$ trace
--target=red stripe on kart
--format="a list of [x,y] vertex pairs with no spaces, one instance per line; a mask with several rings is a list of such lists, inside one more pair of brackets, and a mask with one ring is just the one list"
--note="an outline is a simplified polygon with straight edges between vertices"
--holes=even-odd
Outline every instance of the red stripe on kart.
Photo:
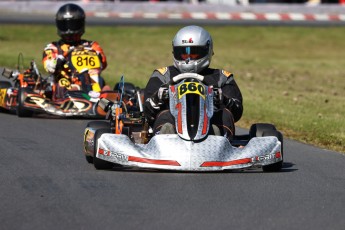
[[178,114],[177,121],[178,133],[182,134],[183,133],[182,126],[182,110],[181,103],[177,103],[179,104],[176,104],[176,108],[178,109]]
[[242,159],[236,160],[224,162],[218,161],[213,161],[205,162],[200,166],[203,167],[219,167],[228,166],[244,164],[251,163],[252,161],[252,159],[250,158],[246,158]]
[[128,157],[128,161],[144,163],[159,165],[164,165],[177,166],[181,166],[177,161],[169,160],[157,160],[145,158],[130,156]]
[[207,129],[208,125],[208,119],[206,109],[206,104],[204,107],[204,118],[203,127],[202,134],[206,134]]

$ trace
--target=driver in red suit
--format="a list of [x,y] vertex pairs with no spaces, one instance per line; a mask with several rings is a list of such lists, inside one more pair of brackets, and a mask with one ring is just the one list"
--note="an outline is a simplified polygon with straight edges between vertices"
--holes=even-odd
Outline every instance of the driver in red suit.
[[231,140],[235,133],[235,127],[234,123],[238,121],[241,117],[243,112],[242,99],[242,95],[232,73],[219,69],[213,69],[209,67],[213,53],[213,43],[210,35],[204,28],[197,26],[186,26],[178,31],[174,38],[172,43],[174,60],[174,65],[155,70],[146,86],[144,94],[144,112],[147,119],[152,127],[155,134],[162,133],[172,133],[176,131],[174,118],[169,110],[169,103],[162,103],[161,93],[162,89],[161,86],[169,82],[173,77],[182,73],[196,73],[205,76],[204,82],[208,85],[212,85],[216,88],[220,89],[222,93],[222,97],[215,98],[214,103],[215,112],[211,120],[213,129],[209,132],[213,132],[213,134],[222,135]]

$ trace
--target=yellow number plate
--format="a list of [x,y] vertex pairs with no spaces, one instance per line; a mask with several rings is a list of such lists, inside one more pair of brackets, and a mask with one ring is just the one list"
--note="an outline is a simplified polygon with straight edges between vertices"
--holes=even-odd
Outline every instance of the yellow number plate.
[[196,82],[186,82],[178,86],[178,99],[182,98],[184,95],[192,93],[193,94],[197,94],[201,96],[204,100],[206,94],[204,85],[201,84]]
[[100,68],[101,66],[100,60],[96,52],[80,52],[76,51],[78,52],[73,52],[71,56],[71,60],[72,64],[77,71],[80,72],[85,69],[93,69]]

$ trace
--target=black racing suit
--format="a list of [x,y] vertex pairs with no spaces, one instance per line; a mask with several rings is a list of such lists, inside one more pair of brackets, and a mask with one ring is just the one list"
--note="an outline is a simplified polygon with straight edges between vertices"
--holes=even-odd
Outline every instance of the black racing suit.
[[[209,86],[212,85],[216,88],[221,88],[224,99],[215,104],[215,109],[213,117],[211,119],[211,124],[218,126],[222,135],[226,136],[231,140],[235,132],[235,127],[234,123],[238,121],[241,117],[243,112],[242,99],[242,94],[232,74],[224,70],[218,69],[206,68],[199,74],[204,76],[204,83]],[[161,127],[166,123],[171,123],[175,127],[174,117],[171,114],[169,110],[169,103],[162,104],[159,107],[153,106],[149,99],[157,96],[157,92],[162,85],[167,83],[175,76],[181,73],[178,69],[173,66],[169,66],[160,69],[156,69],[151,76],[144,91],[144,111],[145,115],[153,129],[154,133],[158,133]]]

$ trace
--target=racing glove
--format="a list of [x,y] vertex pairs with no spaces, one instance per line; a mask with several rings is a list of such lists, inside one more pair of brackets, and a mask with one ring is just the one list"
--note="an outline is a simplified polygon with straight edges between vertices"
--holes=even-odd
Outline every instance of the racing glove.
[[233,98],[229,98],[225,96],[222,94],[222,90],[219,88],[215,88],[214,91],[214,104],[217,109],[218,109],[223,106],[225,106],[227,108],[231,109],[231,108],[234,104],[234,100]]
[[163,85],[149,98],[144,102],[144,113],[150,124],[151,123],[154,121],[155,117],[161,109],[161,106],[165,104],[165,103],[168,98],[168,90],[167,86]]
[[52,74],[53,74],[57,71],[61,71],[62,70],[64,65],[66,62],[65,57],[64,59],[63,55],[57,55],[59,56],[55,59],[50,59],[45,61],[45,67],[46,71]]
[[46,60],[45,63],[45,69],[47,72],[52,74],[55,73],[56,65],[56,59],[49,59],[51,60]]
[[152,107],[159,107],[167,101],[168,97],[168,87],[166,85],[162,85],[148,100],[150,100],[150,105],[151,103]]
[[143,104],[144,114],[150,124],[152,124],[155,119],[155,117],[158,113],[160,109],[159,105],[154,102],[152,98],[148,98]]

